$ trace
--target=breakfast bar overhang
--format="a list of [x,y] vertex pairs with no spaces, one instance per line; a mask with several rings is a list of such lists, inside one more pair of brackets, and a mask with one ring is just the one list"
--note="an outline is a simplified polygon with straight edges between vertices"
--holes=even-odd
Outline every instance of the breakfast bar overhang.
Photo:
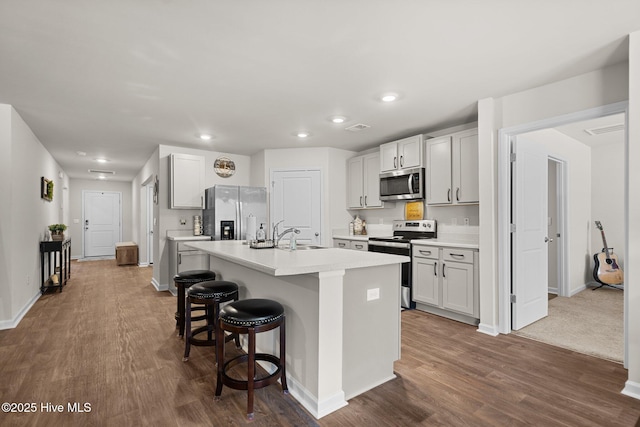
[[[234,281],[240,286],[240,298],[269,298],[280,302],[286,308],[287,380],[291,395],[316,417],[320,418],[346,405],[348,400],[394,378],[393,363],[400,358],[400,295],[401,263],[410,262],[409,257],[333,248],[291,251],[280,249],[252,249],[241,241],[206,241],[187,244],[211,255],[211,268],[221,280]],[[258,351],[277,353],[278,343],[276,334],[266,333],[257,340]]]

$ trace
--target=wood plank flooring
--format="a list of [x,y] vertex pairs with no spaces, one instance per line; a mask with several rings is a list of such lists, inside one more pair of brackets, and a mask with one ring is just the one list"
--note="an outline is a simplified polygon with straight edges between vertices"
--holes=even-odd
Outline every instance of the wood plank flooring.
[[[251,424],[257,426],[407,426],[415,425],[476,426],[520,425],[561,426],[634,426],[640,418],[640,401],[619,394],[628,375],[621,365],[511,335],[491,337],[478,333],[477,328],[416,311],[402,313],[402,359],[395,364],[396,379],[351,400],[348,406],[317,421],[289,396],[284,396],[277,385],[256,391],[255,421],[249,422],[245,419],[246,393],[225,388],[220,402],[214,402],[215,379],[212,348],[192,347],[189,363],[181,362],[184,342],[177,337],[174,318],[175,298],[166,292],[156,292],[150,283],[151,269],[116,265],[114,260],[88,262],[73,262],[71,279],[62,293],[47,294],[40,298],[16,329],[0,331],[0,402],[37,403],[36,413],[0,413],[1,426],[116,426],[235,426]],[[90,412],[68,413],[67,403],[90,403]],[[45,412],[40,408],[48,402],[64,406],[64,413]],[[228,351],[234,352],[233,344],[228,343]]]

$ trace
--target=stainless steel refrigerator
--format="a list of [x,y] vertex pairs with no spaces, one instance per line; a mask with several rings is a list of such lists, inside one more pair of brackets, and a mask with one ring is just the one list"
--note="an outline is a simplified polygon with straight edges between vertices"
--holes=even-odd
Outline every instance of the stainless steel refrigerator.
[[205,235],[211,236],[213,240],[248,240],[255,239],[255,233],[262,223],[268,232],[267,188],[260,187],[216,185],[205,190],[205,209],[203,209],[203,231]]

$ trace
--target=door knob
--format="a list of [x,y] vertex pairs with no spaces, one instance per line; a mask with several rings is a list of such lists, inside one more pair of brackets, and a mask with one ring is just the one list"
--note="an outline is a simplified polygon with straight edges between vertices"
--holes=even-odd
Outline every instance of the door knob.
[[545,237],[544,242],[547,243],[553,242],[553,239],[551,239],[547,237]]
[[319,235],[318,231],[317,233],[316,231],[315,236],[318,237]]

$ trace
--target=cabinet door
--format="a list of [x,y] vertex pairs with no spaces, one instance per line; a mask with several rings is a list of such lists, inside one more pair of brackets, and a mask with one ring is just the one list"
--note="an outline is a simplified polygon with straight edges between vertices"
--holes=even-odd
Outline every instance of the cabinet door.
[[446,137],[436,138],[427,141],[427,166],[426,171],[427,177],[426,182],[427,204],[452,204],[451,167],[451,136]]
[[339,248],[350,249],[350,240],[342,239],[333,239],[334,245],[335,248]]
[[398,168],[397,147],[397,142],[389,142],[391,143],[382,144],[380,147],[380,172],[387,172],[396,170]]
[[443,308],[473,316],[474,313],[473,264],[460,263],[454,262],[445,262],[442,266],[442,295],[443,299],[442,304]]
[[365,155],[363,161],[364,168],[363,171],[363,177],[364,189],[363,193],[364,197],[364,207],[382,207],[383,203],[380,199],[379,159],[379,153],[373,153],[375,154]]
[[412,286],[413,294],[413,300],[422,303],[440,306],[440,288],[438,268],[438,260],[418,257],[413,257],[412,268],[413,282]]
[[209,255],[206,253],[198,251],[184,251],[182,252],[178,252],[178,258],[177,273],[180,273],[184,271],[195,270],[209,270]]
[[356,209],[364,207],[363,182],[363,170],[364,160],[362,155],[348,160],[347,165],[348,186],[347,189],[347,204],[348,208],[354,208]]
[[412,137],[406,138],[397,142],[398,146],[399,168],[414,168],[422,166],[422,148],[423,140],[422,135],[417,135]]
[[350,245],[351,249],[355,250],[364,251],[368,251],[368,242],[365,241],[353,240],[350,243]]
[[204,157],[200,156],[173,153],[171,156],[171,176],[170,209],[203,209],[203,198],[205,187],[205,161]]
[[478,172],[478,134],[476,130],[475,130],[454,135],[453,144],[453,184],[455,201],[459,203],[477,203],[479,199]]

